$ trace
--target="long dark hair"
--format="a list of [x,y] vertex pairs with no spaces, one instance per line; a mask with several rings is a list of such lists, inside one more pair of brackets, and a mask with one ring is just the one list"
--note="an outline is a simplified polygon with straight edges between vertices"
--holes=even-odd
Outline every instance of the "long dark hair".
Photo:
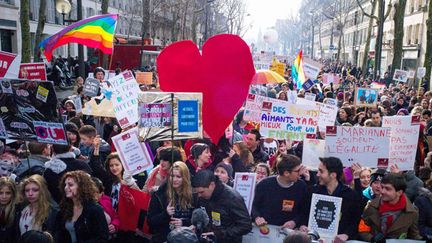
[[[120,157],[119,156],[117,152],[115,152],[108,155],[105,161],[105,167],[106,171],[110,174],[112,178],[114,183],[119,183],[120,181],[120,179],[116,176],[111,173],[110,168],[110,162],[112,159],[116,159],[121,163]],[[123,178],[124,171],[124,168],[122,163],[122,171],[121,173]]]

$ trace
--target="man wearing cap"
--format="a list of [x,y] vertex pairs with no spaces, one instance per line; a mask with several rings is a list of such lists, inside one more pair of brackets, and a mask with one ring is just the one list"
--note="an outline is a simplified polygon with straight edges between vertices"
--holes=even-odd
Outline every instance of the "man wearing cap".
[[298,228],[307,224],[307,211],[305,207],[307,199],[307,194],[303,192],[307,191],[307,186],[305,182],[299,179],[301,174],[304,170],[301,164],[301,160],[296,156],[288,154],[281,154],[276,160],[276,167],[278,175],[265,178],[260,182],[256,186],[252,210],[252,219],[258,227],[268,224],[280,226],[291,229]]
[[[349,187],[345,185],[340,181],[343,173],[343,166],[341,160],[335,157],[327,157],[325,158],[320,158],[320,164],[319,164],[317,176],[319,180],[319,184],[311,188],[311,193],[309,197],[310,202],[306,204],[310,207],[311,205],[311,198],[313,193],[342,198],[341,215],[339,222],[338,234],[335,238],[335,242],[344,242],[348,240],[356,239],[358,230],[358,226],[362,210],[360,207],[360,196]],[[308,213],[311,210],[307,210]]]
[[404,176],[396,173],[392,173],[385,175],[381,181],[382,190],[381,191],[381,196],[376,198],[369,202],[365,209],[362,217],[365,223],[369,227],[369,231],[360,232],[359,237],[363,240],[370,242],[380,242],[385,239],[412,239],[414,240],[421,239],[417,225],[418,221],[418,211],[406,196],[404,192],[407,186]]

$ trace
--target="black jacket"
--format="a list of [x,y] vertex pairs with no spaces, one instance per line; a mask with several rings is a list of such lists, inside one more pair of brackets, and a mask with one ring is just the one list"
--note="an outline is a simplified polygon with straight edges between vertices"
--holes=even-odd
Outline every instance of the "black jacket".
[[[168,205],[167,190],[167,184],[165,183],[160,186],[158,190],[152,194],[152,195],[148,212],[148,222],[152,235],[152,242],[165,242],[170,231],[169,224],[171,218],[167,213],[166,209]],[[182,210],[176,207],[173,217],[182,219],[182,226],[191,226],[191,218],[193,209],[192,207],[187,210]]]
[[[54,235],[55,230],[56,218],[58,214],[59,210],[58,206],[53,200],[50,204],[50,209],[48,217],[42,225],[42,231],[47,231],[52,235]],[[17,206],[17,212],[15,220],[15,224],[17,236],[18,240],[21,235],[19,224],[21,216],[22,210],[29,204],[21,204]]]
[[255,163],[257,163],[261,162],[266,163],[269,159],[269,155],[263,150],[261,146],[258,146],[252,153],[254,160]]
[[[341,217],[339,223],[338,234],[344,234],[348,235],[350,240],[356,239],[358,230],[358,226],[361,218],[362,210],[360,207],[361,203],[361,198],[357,193],[347,186],[340,182],[337,187],[331,196],[338,197],[342,198]],[[306,204],[309,207],[311,207],[311,201],[312,193],[320,194],[325,195],[329,195],[326,186],[317,185],[313,187],[312,186],[309,198],[310,201]],[[310,208],[306,211],[310,213]]]
[[210,200],[198,199],[198,206],[204,206],[210,219],[210,220],[207,230],[214,233],[218,242],[242,242],[242,236],[250,232],[252,228],[252,223],[247,209],[244,200],[238,192],[218,180]]
[[92,174],[92,171],[88,164],[80,160],[78,160],[73,157],[64,156],[68,158],[59,158],[57,159],[63,161],[66,165],[65,169],[52,164],[57,164],[59,162],[52,160],[48,161],[46,165],[46,169],[44,173],[44,177],[47,182],[48,188],[54,200],[58,203],[60,202],[61,196],[60,192],[58,187],[62,176],[67,172],[81,170],[88,173],[88,174]]
[[419,212],[419,214],[418,225],[421,236],[430,241],[432,241],[432,193],[431,189],[421,188],[419,194],[419,195],[415,200],[414,205],[418,208]]
[[9,226],[3,225],[0,224],[0,243],[13,243],[17,242],[19,235],[18,231],[17,233],[18,228],[16,227],[17,217],[19,217],[19,213],[21,213],[17,210],[17,206],[16,205],[15,211],[15,215],[14,222],[10,225]]
[[[108,227],[104,213],[104,212],[101,206],[94,202],[88,202],[84,203],[82,213],[74,224],[74,226],[77,238],[77,242],[82,243],[100,243],[107,242],[109,237]],[[63,217],[62,213],[59,213],[56,219],[55,238],[55,242],[62,243],[66,243],[71,242],[70,233],[66,230],[65,225],[66,221]]]

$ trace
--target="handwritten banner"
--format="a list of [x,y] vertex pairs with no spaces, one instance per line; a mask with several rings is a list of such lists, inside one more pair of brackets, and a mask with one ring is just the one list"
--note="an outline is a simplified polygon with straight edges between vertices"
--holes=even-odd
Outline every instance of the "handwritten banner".
[[153,82],[153,73],[151,72],[136,72],[135,75],[136,75],[136,79],[139,84],[151,85]]
[[319,63],[309,58],[305,57],[303,57],[303,68],[306,78],[308,78],[312,80],[315,80],[317,77],[321,69],[322,65]]
[[326,104],[318,102],[312,101],[306,99],[298,98],[297,100],[297,104],[313,106],[317,106],[319,110],[319,114],[318,125],[320,131],[325,131],[327,126],[334,126],[338,111],[338,107],[330,104]]
[[390,116],[392,117],[385,116],[383,119],[383,127],[391,127],[389,163],[398,165],[400,170],[413,170],[417,149],[419,133],[420,129],[419,122],[420,121],[418,116],[414,117],[410,116]]
[[359,163],[363,166],[373,168],[387,168],[389,161],[389,154],[390,128],[362,127],[348,127],[340,126],[334,127],[327,127],[326,131],[325,146],[325,157],[338,157],[343,162],[344,166],[350,166],[354,163]]
[[137,100],[140,89],[131,71],[125,71],[109,80],[113,93],[112,102],[114,109],[115,115],[121,127],[125,128],[134,124],[139,121],[138,108],[138,102]]
[[164,104],[140,104],[140,126],[145,127],[162,127],[171,126],[172,110],[172,105],[168,103]]
[[244,200],[248,210],[249,214],[251,213],[254,196],[256,181],[256,174],[254,173],[235,173],[234,184],[233,188],[242,196]]
[[338,86],[340,82],[340,80],[339,76],[336,75],[331,73],[324,73],[322,76],[322,80],[324,85],[331,85],[329,84],[334,83],[332,84]]
[[319,157],[324,157],[325,153],[325,140],[313,139],[304,139],[303,146],[302,161],[302,165],[306,166],[310,169],[317,169],[320,163]]
[[112,140],[118,153],[122,163],[125,169],[129,174],[134,175],[138,174],[146,170],[152,166],[152,160],[144,143],[139,141],[138,128],[134,128],[113,137]]
[[310,136],[315,136],[317,128],[320,109],[316,106],[301,105],[295,104],[290,104],[287,102],[278,102],[263,102],[260,123],[260,131],[263,136],[280,140],[287,139],[293,141],[302,141],[308,133]]
[[248,94],[247,99],[245,104],[245,108],[243,118],[245,121],[260,122],[262,106],[263,102],[275,102],[273,103],[284,102],[281,100],[275,99],[255,94]]

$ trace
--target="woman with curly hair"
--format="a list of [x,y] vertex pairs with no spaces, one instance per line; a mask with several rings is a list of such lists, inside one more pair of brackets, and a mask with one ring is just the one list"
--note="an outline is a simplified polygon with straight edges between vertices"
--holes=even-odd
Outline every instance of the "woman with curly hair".
[[14,223],[15,221],[16,207],[17,197],[18,197],[16,188],[15,183],[10,177],[0,177],[0,243],[16,242],[16,228]]
[[172,165],[167,182],[161,185],[151,198],[148,214],[148,223],[153,234],[152,238],[152,242],[164,242],[167,240],[167,236],[171,229],[191,225],[191,218],[193,209],[192,196],[192,190],[189,170],[187,166],[184,162],[178,161]]
[[[96,202],[96,195],[98,191],[95,184],[89,175],[82,171],[71,171],[63,175],[59,186],[62,196],[60,207],[60,212],[57,218],[55,238],[57,242],[69,242],[73,243],[80,242],[106,242],[109,236],[108,231],[108,227],[102,207]],[[115,228],[110,228],[110,231],[115,231]]]
[[47,231],[53,234],[55,227],[55,221],[58,211],[58,206],[52,199],[45,180],[42,176],[35,174],[23,180],[21,184],[20,192],[23,199],[23,203],[20,208],[22,208],[17,215],[20,236],[21,235],[30,230]]

